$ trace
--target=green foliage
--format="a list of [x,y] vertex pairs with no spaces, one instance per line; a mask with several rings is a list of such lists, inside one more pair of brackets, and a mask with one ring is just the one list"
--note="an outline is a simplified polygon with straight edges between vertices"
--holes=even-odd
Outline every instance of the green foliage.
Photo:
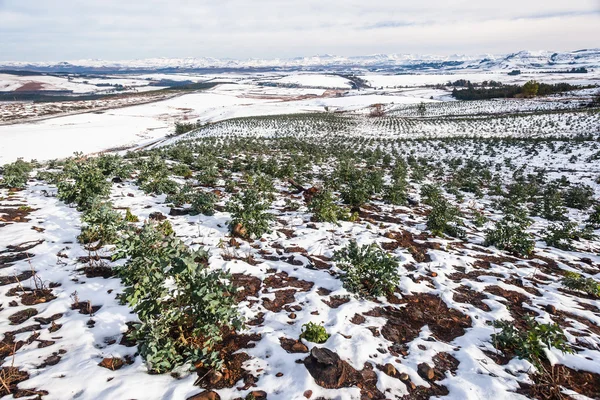
[[592,278],[586,278],[579,274],[571,272],[567,272],[561,282],[566,287],[572,290],[580,291],[592,296],[600,297],[600,284]]
[[94,243],[98,242],[99,245],[112,244],[117,240],[119,232],[123,230],[125,226],[122,216],[117,212],[113,210],[113,205],[109,202],[102,202],[98,201],[93,203],[90,207],[83,212],[81,219],[83,225],[78,239],[81,243],[86,244]]
[[201,363],[206,367],[220,369],[223,362],[216,347],[223,339],[223,332],[241,328],[241,321],[235,306],[234,289],[228,282],[229,275],[220,271],[210,271],[207,266],[208,254],[205,250],[191,250],[183,242],[171,235],[166,235],[160,225],[151,222],[145,224],[141,229],[133,230],[119,241],[115,258],[129,257],[127,262],[117,270],[125,287],[122,299],[134,309],[140,321],[135,326],[131,336],[137,340],[139,351],[153,373],[163,373],[185,363]]
[[546,359],[544,351],[553,347],[565,353],[574,353],[568,342],[566,337],[558,324],[541,324],[532,317],[527,317],[526,321],[528,326],[527,331],[519,330],[512,321],[501,320],[494,322],[494,328],[501,329],[500,333],[491,335],[495,347],[503,351],[513,353],[521,359],[526,359],[531,362],[537,367],[540,368],[542,360]]
[[580,238],[577,231],[577,224],[570,222],[565,222],[561,224],[551,224],[545,232],[544,239],[547,245],[560,249],[568,251],[573,250],[573,240]]
[[459,209],[451,204],[443,197],[437,197],[432,200],[432,208],[427,217],[427,229],[431,231],[434,235],[439,236],[447,235],[462,239],[466,238],[466,231],[461,227],[462,223],[461,217],[462,215]]
[[190,204],[191,202],[191,215],[196,215],[201,214],[209,216],[214,215],[215,205],[218,199],[214,193],[210,193],[199,191],[191,195]]
[[132,211],[128,208],[126,212],[125,219],[126,222],[129,222],[134,223],[139,222],[139,218],[131,212]]
[[597,229],[600,228],[600,204],[596,204],[598,205],[595,205],[587,220],[588,224],[593,227]]
[[169,194],[175,193],[178,188],[178,184],[169,178],[170,171],[165,162],[159,155],[154,155],[147,159],[139,160],[138,164],[139,170],[138,177],[136,182],[140,188],[142,190],[146,193],[159,195],[164,193]]
[[345,170],[341,170],[337,171],[336,179],[340,188],[341,197],[344,202],[349,205],[355,210],[364,204],[370,201],[371,197],[383,190],[383,174],[379,171],[365,171],[354,167],[350,167]]
[[325,222],[336,223],[340,220],[347,220],[349,217],[348,211],[339,206],[335,202],[334,197],[331,191],[326,189],[324,189],[317,192],[312,198],[308,206],[309,210],[313,213],[313,220],[320,222]]
[[64,172],[62,180],[57,184],[58,192],[58,198],[68,204],[76,204],[78,210],[82,211],[90,208],[97,200],[109,195],[111,184],[107,179],[105,175],[98,165],[98,159],[76,160],[70,159],[64,167]]
[[474,210],[473,213],[473,221],[474,225],[480,228],[484,226],[488,221],[488,219],[481,210]]
[[420,194],[423,200],[423,203],[433,206],[434,203],[442,197],[442,193],[440,188],[438,186],[430,184],[426,184],[421,187]]
[[486,246],[494,246],[501,250],[505,250],[509,252],[523,256],[530,256],[534,249],[535,243],[530,234],[525,230],[531,225],[531,221],[527,216],[526,212],[522,209],[508,210],[503,219],[496,223],[494,229],[487,229],[484,244]]
[[24,188],[26,185],[29,177],[29,173],[32,171],[33,167],[31,164],[20,159],[10,164],[7,164],[2,167],[0,171],[2,175],[2,179],[0,181],[0,187],[9,188]]
[[564,195],[564,199],[566,206],[580,210],[584,210],[590,207],[593,203],[593,198],[594,192],[592,188],[586,185],[575,185],[570,187],[565,191]]
[[231,233],[237,232],[240,235],[247,238],[254,236],[259,238],[270,231],[269,225],[274,216],[266,211],[271,207],[270,201],[259,191],[251,188],[232,196],[230,200],[226,205],[226,210],[232,214],[232,220],[228,223]]
[[384,201],[390,204],[397,205],[407,205],[408,193],[407,183],[405,179],[399,178],[398,179],[394,179],[391,185],[386,186],[384,190]]
[[394,257],[383,250],[377,244],[365,245],[359,247],[356,241],[351,241],[348,246],[335,252],[334,259],[337,263],[338,267],[345,271],[345,275],[342,276],[345,288],[361,297],[374,297],[393,292],[399,282],[398,267],[398,262]]
[[325,327],[321,325],[312,322],[308,322],[302,326],[302,332],[299,338],[303,338],[308,341],[319,344],[325,343],[329,339],[330,335],[326,331]]
[[539,88],[540,87],[539,83],[533,80],[527,82],[523,85],[522,92],[525,97],[534,97],[538,94]]

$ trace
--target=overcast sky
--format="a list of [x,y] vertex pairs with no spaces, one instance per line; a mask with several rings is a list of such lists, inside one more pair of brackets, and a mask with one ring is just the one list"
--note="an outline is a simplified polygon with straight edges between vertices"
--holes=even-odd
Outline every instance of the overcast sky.
[[521,50],[572,50],[600,46],[600,0],[317,0],[0,0],[0,61],[54,61],[90,58],[114,60],[157,57],[284,58],[328,53],[347,56],[379,53],[460,54],[505,53]]

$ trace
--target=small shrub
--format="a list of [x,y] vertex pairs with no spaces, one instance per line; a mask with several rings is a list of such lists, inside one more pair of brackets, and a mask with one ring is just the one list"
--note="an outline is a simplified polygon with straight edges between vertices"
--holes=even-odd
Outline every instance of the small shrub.
[[516,328],[514,322],[510,321],[502,320],[494,322],[494,328],[501,329],[500,333],[491,335],[495,347],[503,351],[513,353],[521,359],[526,359],[531,362],[539,369],[541,365],[542,360],[546,359],[544,351],[553,347],[565,353],[574,353],[568,342],[562,330],[558,324],[541,324],[531,317],[527,317],[527,323],[528,329],[523,331]]
[[324,189],[316,193],[311,200],[308,206],[309,210],[313,213],[313,219],[318,222],[324,222],[337,223],[339,219],[344,220],[349,218],[347,211],[335,203],[334,197],[331,191]]
[[325,327],[321,325],[312,322],[308,322],[302,326],[302,332],[300,337],[308,341],[319,344],[325,343],[329,339],[330,335],[326,331]]
[[270,231],[269,225],[273,218],[272,214],[267,212],[271,205],[270,203],[261,193],[254,189],[247,189],[246,191],[234,194],[226,206],[226,210],[232,214],[232,220],[228,223],[231,232],[240,236],[247,238],[254,236],[259,238]]
[[182,241],[171,235],[166,235],[160,225],[151,222],[146,224],[140,229],[132,229],[119,242],[115,258],[128,257],[128,262],[117,270],[125,287],[122,299],[134,309],[140,321],[133,328],[132,338],[137,339],[139,352],[146,362],[150,371],[157,373],[164,373],[186,363],[218,369],[222,368],[223,361],[216,347],[223,339],[223,334],[240,328],[242,324],[235,305],[234,288],[228,283],[229,275],[220,271],[210,271],[207,267],[208,253],[204,250],[191,251]]
[[97,200],[108,196],[111,186],[103,172],[96,163],[97,159],[91,159],[87,160],[79,160],[75,161],[71,160],[65,165],[63,179],[57,184],[58,192],[58,198],[68,204],[76,204],[78,210],[82,211],[90,208]]
[[134,223],[139,222],[139,218],[131,212],[132,211],[128,208],[126,212],[125,219],[126,222],[129,222]]
[[494,229],[487,229],[484,244],[486,246],[494,246],[501,250],[505,250],[515,254],[527,257],[531,255],[535,247],[535,243],[531,235],[525,230],[531,225],[531,221],[527,218],[526,213],[522,210],[518,211],[514,209],[513,213],[509,213],[500,221],[496,223]]
[[398,263],[395,258],[383,250],[377,244],[358,246],[356,241],[351,241],[348,246],[334,253],[334,258],[338,266],[346,273],[342,277],[343,282],[346,289],[362,297],[374,297],[393,292],[399,282],[398,267]]
[[19,159],[13,163],[4,165],[0,171],[2,175],[2,179],[0,181],[0,187],[9,188],[24,188],[26,185],[29,177],[29,173],[32,171],[33,167],[31,164],[20,159]]
[[591,278],[586,278],[579,274],[571,272],[567,272],[561,282],[566,287],[572,290],[580,291],[592,296],[600,297],[600,284]]
[[570,222],[562,222],[564,223],[550,225],[545,232],[544,239],[547,245],[563,250],[570,251],[574,249],[573,242],[582,238],[590,240],[594,238],[593,232],[589,229],[583,229],[581,230],[577,229],[577,224]]
[[432,200],[432,208],[427,217],[427,229],[431,231],[434,235],[439,236],[448,235],[462,239],[466,238],[466,232],[461,226],[462,222],[460,218],[461,214],[460,210],[456,207],[452,205],[443,197],[439,197]]
[[215,210],[215,204],[218,200],[216,195],[212,193],[208,193],[200,191],[193,194],[190,199],[191,205],[191,215],[196,215],[201,214],[209,216],[213,215]]
[[592,188],[586,185],[576,185],[570,187],[565,191],[564,195],[564,199],[566,206],[580,210],[584,210],[590,207],[593,203],[593,198],[594,192]]
[[112,244],[117,240],[118,234],[125,226],[121,216],[118,212],[114,211],[111,202],[97,202],[84,212],[81,218],[83,225],[78,239],[81,243],[86,244],[94,243],[98,242],[99,245]]

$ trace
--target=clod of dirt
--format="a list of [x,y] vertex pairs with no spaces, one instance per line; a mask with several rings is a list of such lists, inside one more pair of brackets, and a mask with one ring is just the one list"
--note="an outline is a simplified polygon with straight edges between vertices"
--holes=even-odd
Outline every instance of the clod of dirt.
[[208,391],[205,391],[187,398],[186,400],[219,400],[222,398],[215,392],[210,390],[206,390]]
[[104,358],[98,365],[104,368],[106,368],[113,371],[117,370],[123,367],[124,363],[125,364],[123,360],[119,358]]
[[301,342],[297,340],[285,338],[280,338],[280,341],[281,347],[289,353],[308,353],[308,347]]
[[37,310],[33,308],[26,308],[28,309],[21,310],[10,316],[8,318],[11,323],[11,325],[17,325],[22,323],[26,321],[30,318],[38,314]]
[[167,216],[166,216],[160,212],[156,211],[158,212],[152,212],[149,216],[148,218],[151,220],[157,221],[159,222],[163,221],[167,219]]

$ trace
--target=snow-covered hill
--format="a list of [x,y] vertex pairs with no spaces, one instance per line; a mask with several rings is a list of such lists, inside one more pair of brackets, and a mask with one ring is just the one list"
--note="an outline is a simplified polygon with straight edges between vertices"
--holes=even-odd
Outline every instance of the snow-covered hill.
[[506,55],[482,55],[478,56],[456,55],[446,56],[399,54],[379,54],[364,56],[345,57],[326,54],[308,57],[300,57],[288,59],[253,59],[243,60],[219,59],[207,57],[197,58],[155,58],[136,60],[113,61],[95,60],[80,60],[64,62],[0,62],[0,69],[12,69],[46,71],[64,71],[73,72],[90,71],[173,70],[182,71],[204,69],[284,69],[288,70],[301,69],[321,70],[340,69],[348,69],[437,70],[460,70],[464,69],[477,70],[512,69],[568,69],[576,67],[596,68],[600,66],[600,49],[585,49],[568,52],[532,51],[522,51]]

